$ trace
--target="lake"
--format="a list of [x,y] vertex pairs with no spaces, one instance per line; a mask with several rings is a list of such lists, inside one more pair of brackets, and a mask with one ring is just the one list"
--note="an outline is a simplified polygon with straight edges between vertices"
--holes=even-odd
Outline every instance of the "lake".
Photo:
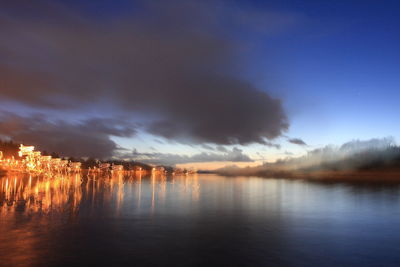
[[77,176],[39,177],[24,175],[11,175],[0,178],[0,266],[75,266],[80,265],[103,266],[325,266],[398,266],[400,262],[400,185],[374,185],[330,184],[284,179],[270,179],[254,177],[223,177],[214,175],[162,176],[144,176],[128,177],[116,174],[107,176]]

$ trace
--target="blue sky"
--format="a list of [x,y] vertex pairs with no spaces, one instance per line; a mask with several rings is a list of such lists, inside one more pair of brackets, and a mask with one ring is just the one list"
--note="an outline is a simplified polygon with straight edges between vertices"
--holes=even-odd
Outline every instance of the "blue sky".
[[363,139],[391,135],[398,137],[399,127],[396,122],[400,107],[396,104],[400,94],[399,87],[400,78],[397,74],[399,69],[399,20],[396,14],[400,5],[394,1],[326,1],[277,1],[286,3],[273,5],[281,9],[288,10],[302,14],[305,21],[297,28],[272,40],[265,40],[266,45],[275,47],[276,54],[274,58],[279,61],[278,72],[285,77],[284,85],[287,89],[283,91],[286,107],[291,117],[291,127],[289,134],[301,137],[310,144],[317,145],[331,143],[341,143],[353,138]]

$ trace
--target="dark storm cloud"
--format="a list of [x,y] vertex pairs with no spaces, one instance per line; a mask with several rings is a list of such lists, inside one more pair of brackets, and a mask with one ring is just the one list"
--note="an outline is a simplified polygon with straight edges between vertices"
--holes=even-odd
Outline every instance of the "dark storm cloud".
[[287,140],[289,141],[289,142],[293,144],[304,146],[308,145],[301,139],[297,138],[291,138]]
[[1,112],[0,119],[0,136],[7,137],[13,139],[14,141],[37,146],[38,150],[45,150],[49,152],[56,152],[64,156],[85,157],[85,156],[101,158],[106,158],[111,157],[116,149],[120,150],[116,143],[110,139],[110,136],[129,137],[135,135],[135,130],[133,126],[129,126],[125,122],[108,119],[91,119],[74,123],[62,121],[50,121],[44,116],[40,114],[28,117],[24,117],[14,114],[6,112]]
[[232,148],[232,150],[228,150],[224,153],[208,153],[204,152],[192,155],[192,156],[183,155],[167,153],[140,153],[135,149],[132,154],[119,155],[119,157],[131,160],[135,160],[147,163],[156,164],[172,165],[179,164],[187,163],[204,162],[221,162],[225,161],[240,162],[251,162],[253,161],[248,155],[244,154],[242,150],[238,148]]
[[[0,76],[1,86],[0,97],[35,107],[65,110],[94,106],[106,103],[119,112],[126,114],[145,114],[150,118],[144,127],[150,133],[181,142],[192,143],[238,144],[259,143],[269,145],[268,140],[281,135],[288,127],[288,121],[280,100],[272,97],[241,77],[240,73],[247,71],[248,64],[244,61],[246,46],[229,34],[234,26],[239,24],[244,14],[235,12],[218,2],[198,1],[141,1],[139,11],[124,12],[124,16],[98,18],[80,14],[77,10],[67,8],[53,2],[14,0],[0,3]],[[270,27],[279,28],[282,23],[287,26],[292,17],[258,13]],[[105,132],[100,131],[98,138],[104,138],[110,147],[114,145]],[[251,33],[250,20],[241,29]],[[225,22],[220,18],[229,18]],[[227,24],[230,31],[225,31]]]

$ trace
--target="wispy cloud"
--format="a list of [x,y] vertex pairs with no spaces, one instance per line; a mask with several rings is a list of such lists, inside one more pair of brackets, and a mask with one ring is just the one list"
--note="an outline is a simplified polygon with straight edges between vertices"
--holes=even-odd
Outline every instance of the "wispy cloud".
[[289,142],[293,144],[304,146],[308,146],[307,145],[302,139],[298,138],[289,138],[288,141]]

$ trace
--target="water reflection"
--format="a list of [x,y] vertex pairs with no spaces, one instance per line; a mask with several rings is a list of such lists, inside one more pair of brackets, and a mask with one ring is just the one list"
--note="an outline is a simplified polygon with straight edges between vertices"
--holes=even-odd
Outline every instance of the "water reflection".
[[115,173],[107,176],[77,174],[51,177],[21,175],[0,177],[0,267],[4,262],[8,266],[57,266],[62,265],[157,266],[172,265],[191,266],[247,266],[396,266],[400,262],[398,226],[400,222],[400,188],[396,186],[366,186],[362,185],[310,183],[306,181],[249,177],[220,177],[212,175],[166,176],[157,175],[143,176],[131,176]]
[[72,212],[76,212],[79,207],[79,204],[82,198],[82,179],[80,175],[76,174],[68,177],[60,176],[56,176],[51,178],[38,176],[33,177],[28,175],[18,175],[6,177],[0,179],[0,213],[5,214],[17,212],[35,213],[39,212],[44,213],[48,213],[53,211],[62,212],[69,210]]
[[[62,175],[58,175],[53,177],[43,176],[33,176],[26,174],[19,174],[11,176],[7,176],[0,179],[0,213],[3,216],[17,212],[28,215],[35,213],[45,214],[54,213],[63,213],[67,212],[71,215],[79,213],[80,209],[84,208],[86,212],[93,210],[100,206],[107,207],[118,215],[122,207],[127,205],[131,206],[134,203],[123,203],[130,201],[135,198],[136,208],[141,209],[147,209],[153,212],[158,205],[165,205],[168,192],[173,191],[185,197],[190,194],[193,201],[199,201],[199,196],[200,186],[197,175],[171,176],[159,175],[153,174],[149,176],[143,176],[139,173],[136,177],[131,175],[127,176],[122,173],[116,173],[107,175],[93,174],[84,175],[80,174]],[[81,203],[84,203],[84,207],[81,207]],[[129,196],[125,200],[125,195]],[[178,186],[174,187],[177,182]]]

